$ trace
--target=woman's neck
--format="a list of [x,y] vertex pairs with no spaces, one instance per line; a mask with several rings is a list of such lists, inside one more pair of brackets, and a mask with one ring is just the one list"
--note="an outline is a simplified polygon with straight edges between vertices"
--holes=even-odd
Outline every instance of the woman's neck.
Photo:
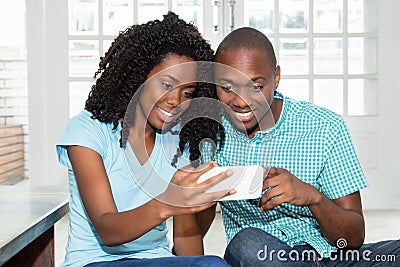
[[142,165],[147,161],[151,154],[153,150],[155,145],[156,135],[156,129],[154,129],[142,115],[141,111],[136,108],[136,114],[134,124],[129,130],[128,140],[131,147],[141,165]]

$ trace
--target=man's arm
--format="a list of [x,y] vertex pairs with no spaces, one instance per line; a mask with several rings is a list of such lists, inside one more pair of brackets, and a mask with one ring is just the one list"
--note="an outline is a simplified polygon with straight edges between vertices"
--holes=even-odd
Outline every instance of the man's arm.
[[283,203],[289,203],[298,206],[308,206],[313,215],[321,227],[322,232],[329,241],[334,245],[341,238],[347,240],[347,248],[358,248],[364,243],[365,227],[362,211],[361,200],[359,191],[337,199],[331,200],[326,197],[313,186],[300,180],[285,169],[271,168],[263,184],[263,189],[268,189],[261,199],[259,205],[262,211],[270,210]]
[[344,238],[347,242],[347,248],[358,248],[363,244],[365,235],[365,225],[362,210],[360,192],[359,191],[337,199],[331,200],[329,199],[321,193],[320,201],[315,204],[309,205],[310,210],[320,225],[323,233],[329,241],[335,244],[339,238]]
[[205,210],[193,215],[174,216],[173,221],[173,240],[174,238],[173,254],[179,256],[200,255],[204,255],[203,239],[210,227],[215,217],[216,204],[211,207]]
[[204,238],[210,227],[215,217],[216,211],[216,207],[217,203],[209,208],[202,211],[196,214],[199,227],[202,237]]
[[189,256],[202,255],[204,254],[203,243],[201,232],[196,218],[196,214],[191,214],[187,215],[173,216],[173,254],[180,256]]

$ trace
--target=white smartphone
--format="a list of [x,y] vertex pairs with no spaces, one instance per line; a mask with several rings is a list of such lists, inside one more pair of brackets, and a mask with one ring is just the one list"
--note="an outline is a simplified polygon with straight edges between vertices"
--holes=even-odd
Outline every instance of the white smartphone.
[[258,165],[252,165],[250,166],[227,166],[225,167],[217,166],[213,168],[199,177],[198,184],[218,174],[227,170],[233,171],[233,175],[229,177],[210,188],[205,192],[227,191],[236,188],[236,193],[232,195],[224,197],[218,200],[234,200],[253,199],[257,198],[261,196],[263,180],[263,167]]

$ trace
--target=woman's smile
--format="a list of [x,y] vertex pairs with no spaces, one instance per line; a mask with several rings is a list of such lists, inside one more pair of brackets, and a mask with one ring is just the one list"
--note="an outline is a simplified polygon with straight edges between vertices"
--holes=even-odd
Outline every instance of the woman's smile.
[[161,120],[168,123],[173,121],[178,113],[174,112],[176,113],[169,112],[159,107],[157,107],[158,113]]

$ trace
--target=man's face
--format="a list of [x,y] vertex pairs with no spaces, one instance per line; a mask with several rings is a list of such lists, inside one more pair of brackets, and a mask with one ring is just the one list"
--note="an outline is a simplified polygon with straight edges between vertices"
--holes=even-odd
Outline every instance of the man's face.
[[271,111],[274,112],[274,92],[278,86],[280,78],[280,70],[279,65],[276,69],[272,68],[268,53],[259,49],[235,49],[231,50],[220,51],[215,60],[217,63],[215,67],[215,81],[217,89],[217,93],[220,101],[227,105],[226,110],[235,126],[240,130],[247,133],[249,137],[253,137],[256,131],[271,128],[274,124],[274,120]]

